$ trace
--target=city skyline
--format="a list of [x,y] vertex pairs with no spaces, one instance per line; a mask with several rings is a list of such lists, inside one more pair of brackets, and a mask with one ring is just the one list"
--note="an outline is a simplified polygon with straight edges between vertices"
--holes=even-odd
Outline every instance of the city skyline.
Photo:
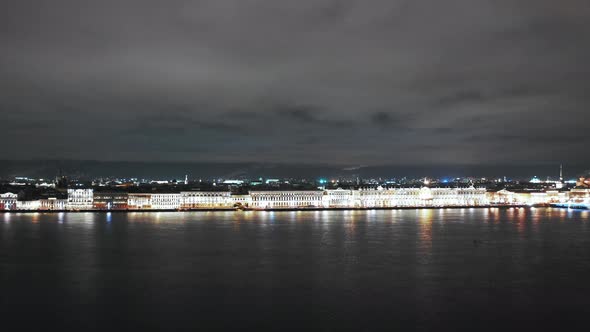
[[574,180],[581,176],[590,176],[589,164],[500,165],[496,164],[484,165],[366,165],[350,166],[323,164],[267,163],[232,163],[148,162],[121,162],[61,160],[36,160],[14,161],[0,161],[0,179],[15,177],[52,178],[61,175],[87,179],[106,178],[183,179],[188,175],[192,178],[243,178],[256,179],[260,177],[269,178],[277,177],[282,178],[316,179],[323,178],[373,178],[396,179],[407,178],[414,179],[426,177],[435,178],[455,178],[459,177],[492,178],[507,177],[513,179],[525,180],[533,177],[559,179],[563,171],[563,180]]
[[0,282],[0,307],[4,325],[28,330],[133,331],[520,331],[569,330],[588,325],[590,260],[590,0],[3,0],[0,12]]

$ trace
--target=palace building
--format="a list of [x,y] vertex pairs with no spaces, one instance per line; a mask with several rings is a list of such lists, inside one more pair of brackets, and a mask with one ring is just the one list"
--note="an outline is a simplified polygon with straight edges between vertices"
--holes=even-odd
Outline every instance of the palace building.
[[135,210],[176,210],[180,208],[181,204],[181,193],[129,193],[128,196],[128,201],[127,205],[128,209]]
[[330,208],[337,208],[354,207],[355,205],[353,194],[353,190],[345,190],[341,188],[331,190],[324,190],[323,207]]
[[128,201],[129,197],[128,193],[124,192],[94,192],[93,203],[94,209],[99,210],[126,210],[128,207]]
[[313,208],[322,207],[324,194],[323,191],[250,191],[250,207],[262,209],[289,208]]
[[31,211],[42,210],[48,211],[57,210],[79,211],[90,210],[184,210],[244,208],[249,209],[286,209],[349,208],[368,209],[375,208],[470,207],[494,205],[542,205],[568,203],[585,203],[590,201],[590,188],[576,188],[569,191],[549,190],[510,191],[505,189],[487,192],[485,188],[466,187],[458,188],[431,188],[425,186],[421,188],[394,188],[372,187],[353,189],[300,190],[281,190],[251,191],[247,193],[233,194],[229,191],[185,191],[177,193],[156,193],[94,192],[93,189],[69,189],[67,199],[50,198],[19,200],[15,193],[0,193],[0,211],[25,210]]
[[136,210],[149,209],[147,210],[152,209],[151,194],[147,194],[141,193],[142,194],[134,193],[130,193],[128,196],[128,209]]
[[3,210],[13,210],[17,209],[17,199],[18,195],[13,193],[7,192],[9,193],[6,193],[0,194],[0,211]]
[[63,211],[67,210],[68,199],[61,199],[53,197],[50,198],[47,198],[39,200],[39,210],[48,211]]
[[180,204],[179,208],[185,210],[190,209],[194,209],[219,208],[229,208],[233,207],[231,197],[232,195],[230,191],[192,191],[188,192],[180,192]]
[[93,189],[68,189],[67,192],[68,196],[67,201],[67,210],[91,210],[93,207],[93,200],[94,196],[93,193]]

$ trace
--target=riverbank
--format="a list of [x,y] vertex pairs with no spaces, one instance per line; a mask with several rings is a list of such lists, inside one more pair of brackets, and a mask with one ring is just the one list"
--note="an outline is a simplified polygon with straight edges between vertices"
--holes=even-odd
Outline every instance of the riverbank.
[[308,211],[358,211],[381,210],[419,210],[458,209],[474,209],[497,208],[501,209],[520,208],[543,207],[550,207],[544,204],[542,205],[492,205],[470,206],[427,206],[405,207],[332,207],[324,208],[320,207],[300,208],[271,208],[265,209],[243,208],[215,208],[193,209],[136,209],[114,210],[97,210],[92,209],[86,210],[2,210],[0,213],[90,213],[130,213],[145,212],[149,213],[166,212],[224,212],[234,211],[253,212]]

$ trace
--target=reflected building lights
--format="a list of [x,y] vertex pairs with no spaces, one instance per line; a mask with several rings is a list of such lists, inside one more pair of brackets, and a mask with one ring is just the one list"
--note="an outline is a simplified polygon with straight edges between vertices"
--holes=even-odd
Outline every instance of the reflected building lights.
[[419,228],[418,241],[418,246],[419,250],[417,252],[421,257],[421,261],[424,265],[431,261],[432,251],[432,239],[433,216],[433,212],[430,208],[425,210],[422,210],[418,217],[419,222],[418,223]]

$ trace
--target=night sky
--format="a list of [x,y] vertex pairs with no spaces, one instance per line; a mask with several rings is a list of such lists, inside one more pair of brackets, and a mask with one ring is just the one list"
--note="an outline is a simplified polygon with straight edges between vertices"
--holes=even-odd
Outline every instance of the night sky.
[[296,0],[127,1],[119,0],[3,0],[0,12],[0,137],[3,159],[95,159],[99,160],[322,163],[358,165],[406,164],[454,164],[590,163],[590,0],[360,0],[356,1]]

